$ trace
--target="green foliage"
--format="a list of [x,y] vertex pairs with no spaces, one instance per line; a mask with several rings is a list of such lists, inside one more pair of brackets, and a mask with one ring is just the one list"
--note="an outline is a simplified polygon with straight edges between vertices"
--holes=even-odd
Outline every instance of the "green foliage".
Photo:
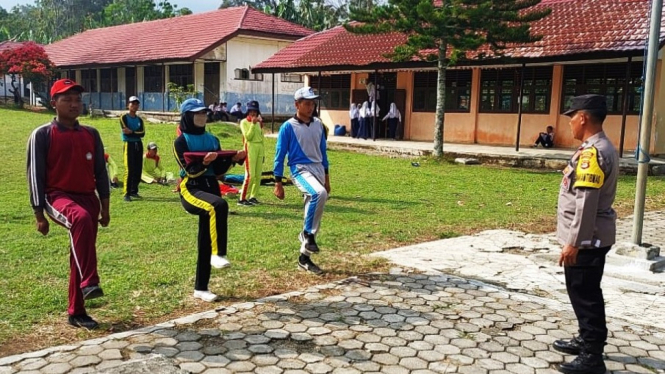
[[351,20],[361,23],[346,23],[345,28],[350,32],[362,34],[375,34],[393,32],[404,33],[407,37],[406,43],[396,47],[388,57],[395,61],[409,61],[415,58],[425,61],[437,62],[438,71],[436,117],[434,140],[434,155],[441,158],[443,151],[445,84],[445,67],[456,65],[461,60],[466,59],[469,52],[475,52],[476,59],[500,57],[503,49],[512,44],[529,43],[540,40],[541,36],[530,34],[530,23],[548,16],[552,10],[542,7],[532,8],[542,0],[440,0],[441,5],[435,5],[432,0],[388,0],[387,4],[368,9],[354,5],[351,8]]
[[170,97],[175,101],[176,107],[175,111],[178,111],[178,109],[182,103],[182,102],[191,97],[195,97],[201,93],[196,91],[194,85],[190,84],[185,87],[180,86],[172,82],[168,82],[167,87],[168,92]]
[[176,6],[165,0],[156,3],[152,0],[36,0],[34,5],[21,5],[13,7],[10,12],[0,10],[0,41],[12,39],[20,41],[33,41],[43,44],[47,44],[89,29],[172,17],[180,15],[192,14],[190,9],[186,8],[178,10]]

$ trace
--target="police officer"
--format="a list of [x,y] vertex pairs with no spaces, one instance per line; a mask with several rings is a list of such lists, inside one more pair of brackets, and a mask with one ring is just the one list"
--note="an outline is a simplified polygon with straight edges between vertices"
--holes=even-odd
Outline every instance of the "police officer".
[[570,117],[570,125],[574,138],[583,142],[564,170],[558,201],[558,215],[557,236],[563,247],[559,262],[564,267],[567,292],[578,321],[579,335],[570,341],[558,340],[553,343],[554,349],[561,352],[578,355],[573,361],[559,365],[559,372],[570,374],[595,373],[602,374],[607,372],[602,356],[607,336],[607,330],[603,294],[600,287],[607,253],[615,242],[616,226],[616,214],[612,207],[615,198],[618,172],[618,156],[615,148],[603,131],[602,125],[607,113],[606,99],[602,96],[591,94],[574,97],[570,109],[563,113]]

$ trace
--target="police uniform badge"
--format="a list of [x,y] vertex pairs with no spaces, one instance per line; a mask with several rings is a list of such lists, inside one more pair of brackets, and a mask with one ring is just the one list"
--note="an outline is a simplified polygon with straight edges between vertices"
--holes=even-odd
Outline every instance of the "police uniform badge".
[[575,169],[576,179],[573,187],[594,188],[599,188],[603,186],[605,176],[599,164],[598,157],[598,150],[594,147],[583,149],[580,155],[576,170]]

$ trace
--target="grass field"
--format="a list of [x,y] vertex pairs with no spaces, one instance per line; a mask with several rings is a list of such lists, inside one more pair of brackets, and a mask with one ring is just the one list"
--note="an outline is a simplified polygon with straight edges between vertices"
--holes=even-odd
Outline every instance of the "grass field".
[[[229,224],[229,258],[233,264],[232,269],[213,272],[210,289],[224,297],[221,304],[253,299],[369,271],[386,270],[388,264],[361,256],[374,251],[493,228],[521,229],[531,232],[553,231],[559,178],[559,173],[477,166],[460,166],[430,159],[419,159],[420,167],[412,167],[412,160],[330,150],[332,194],[325,211],[321,233],[317,240],[323,252],[316,259],[328,273],[322,278],[297,272],[296,266],[302,217],[302,198],[294,187],[286,187],[287,198],[282,202],[274,198],[270,187],[262,187],[259,199],[265,204],[254,207],[238,207],[232,200]],[[51,115],[0,108],[0,161],[2,165],[2,191],[0,195],[0,257],[0,356],[124,330],[173,318],[186,313],[211,309],[213,305],[192,300],[196,255],[196,217],[186,213],[170,187],[141,184],[142,201],[123,202],[121,190],[112,191],[110,227],[100,229],[98,243],[99,270],[106,297],[88,303],[89,313],[102,323],[101,331],[91,332],[66,327],[67,280],[69,265],[68,237],[65,230],[54,225],[46,238],[36,231],[28,197],[25,174],[25,145],[30,132],[38,125],[49,122]],[[167,170],[176,173],[176,163],[171,151],[175,124],[148,124],[144,143],[156,141]],[[117,119],[89,119],[82,121],[99,129],[108,152],[122,166],[120,130]],[[241,144],[240,131],[233,125],[216,124],[210,127],[225,149],[238,149]],[[617,201],[618,210],[623,215],[632,212],[635,177],[621,177]],[[648,187],[648,209],[661,209],[665,204],[665,181],[661,178],[651,178]],[[268,139],[265,169],[271,169],[275,140]],[[237,166],[231,173],[243,173]]]

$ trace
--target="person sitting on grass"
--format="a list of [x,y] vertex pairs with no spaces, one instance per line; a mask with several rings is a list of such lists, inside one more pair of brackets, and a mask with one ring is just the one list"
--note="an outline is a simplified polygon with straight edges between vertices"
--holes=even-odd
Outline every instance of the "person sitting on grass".
[[145,183],[149,184],[154,183],[165,184],[166,180],[165,176],[166,176],[165,172],[161,164],[159,155],[157,154],[158,150],[158,146],[154,142],[150,142],[147,147],[147,151],[143,158],[143,166],[141,180]]
[[548,131],[546,132],[541,132],[536,140],[534,146],[533,144],[533,148],[537,148],[540,143],[545,148],[552,148],[554,144],[554,128],[551,126],[547,126],[546,130]]
[[106,165],[110,182],[110,186],[113,188],[117,188],[119,187],[118,182],[118,173],[117,175],[118,170],[117,165],[110,155],[107,153],[105,153],[104,156],[106,163]]

